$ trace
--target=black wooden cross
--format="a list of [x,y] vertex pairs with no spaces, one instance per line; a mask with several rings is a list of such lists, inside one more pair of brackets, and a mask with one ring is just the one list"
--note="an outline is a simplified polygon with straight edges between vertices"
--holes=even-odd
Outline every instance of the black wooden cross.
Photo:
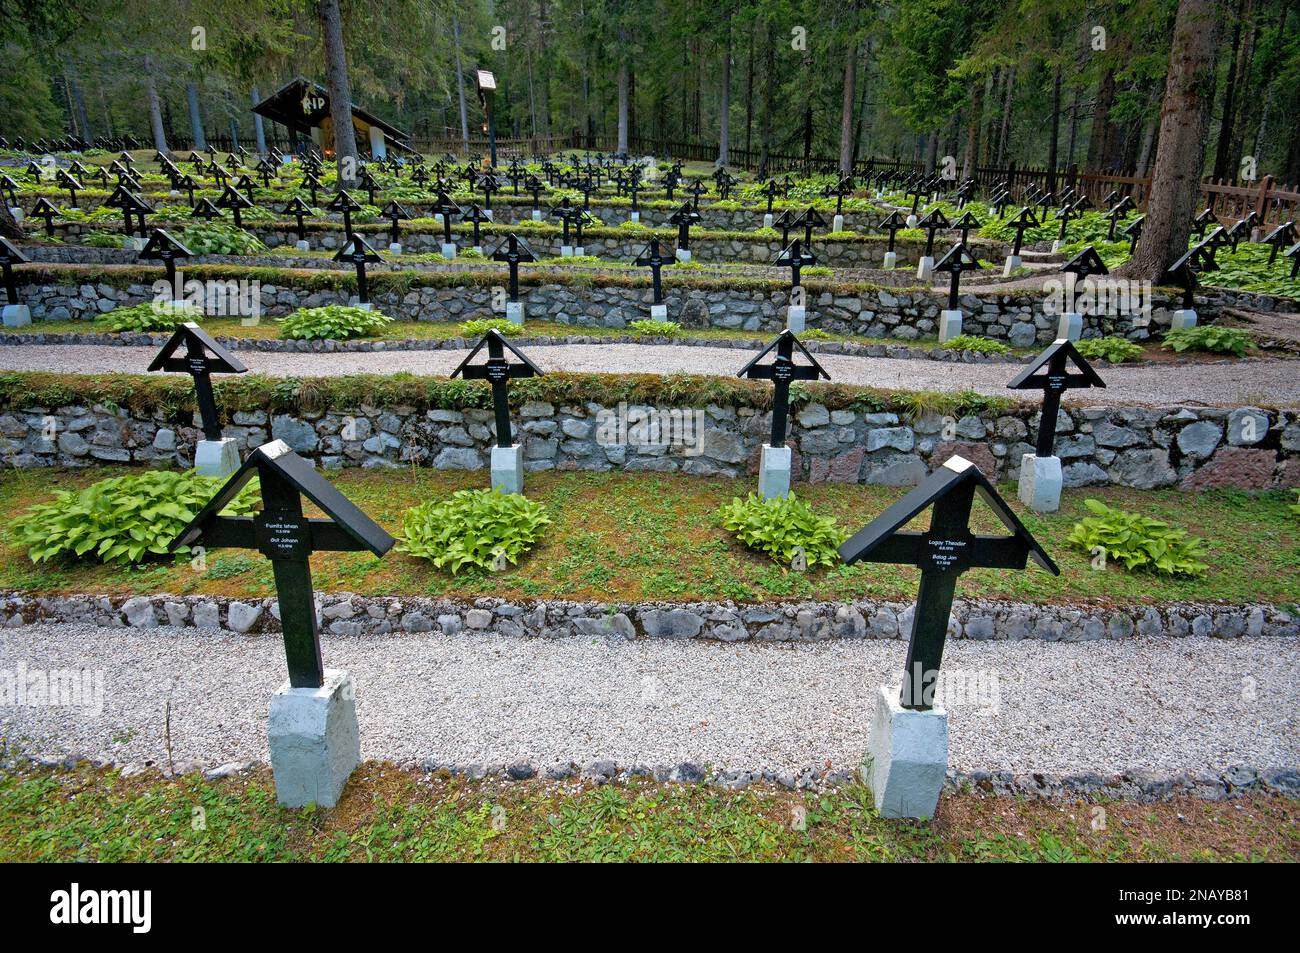
[[310,202],[312,206],[318,206],[318,191],[324,188],[322,183],[316,174],[311,171],[307,171],[302,180],[302,185],[308,189],[310,197]]
[[[325,681],[309,558],[314,551],[368,551],[381,558],[394,544],[394,539],[341,494],[304,459],[278,438],[254,450],[230,479],[170,545],[171,550],[200,544],[207,549],[230,548],[255,548],[272,561],[290,685],[296,688],[320,688]],[[263,510],[250,518],[218,515],[254,476],[259,478]],[[304,517],[303,496],[327,515],[326,519]]]
[[775,218],[773,225],[781,231],[781,247],[784,248],[789,244],[789,234],[792,228],[796,227],[798,222],[798,217],[791,209],[786,209]]
[[[490,329],[483,338],[453,372],[450,377],[462,376],[466,380],[478,379],[487,381],[491,384],[498,447],[507,448],[513,446],[509,410],[508,384],[510,379],[540,376],[544,373],[521,351],[512,345],[496,329]],[[486,346],[488,355],[487,361],[482,364],[471,364],[472,359]],[[519,359],[519,363],[510,363],[505,355],[506,350]]]
[[1024,233],[1027,229],[1034,228],[1040,224],[1029,206],[1025,206],[1008,222],[1009,226],[1015,230],[1015,236],[1011,256],[1019,257],[1023,241]]
[[897,211],[891,211],[889,215],[880,222],[880,229],[888,232],[888,241],[887,252],[895,252],[896,232],[906,228],[906,224]]
[[382,258],[367,242],[364,237],[358,234],[349,235],[346,242],[333,257],[333,261],[351,263],[355,266],[358,286],[358,301],[362,304],[368,303],[368,287],[366,271],[366,265],[381,262]]
[[84,186],[66,170],[60,169],[56,175],[56,182],[64,187],[69,193],[70,203],[73,208],[78,207],[76,195],[77,191],[83,190]]
[[389,235],[391,244],[397,244],[399,239],[399,220],[410,220],[410,214],[401,204],[393,198],[381,209],[381,215],[390,221]]
[[766,214],[772,214],[774,199],[780,190],[779,187],[774,179],[768,179],[766,185],[761,189],[760,194],[766,197]]
[[1292,266],[1290,274],[1290,278],[1294,279],[1300,276],[1300,242],[1298,242],[1290,248],[1284,253],[1284,257],[1292,259]]
[[8,197],[8,203],[11,207],[15,207],[19,204],[16,195],[17,183],[10,175],[4,175],[0,177],[0,193],[5,193]]
[[509,277],[508,300],[517,302],[519,295],[519,287],[518,282],[519,266],[520,262],[536,262],[536,257],[526,242],[512,232],[490,255],[493,260],[507,263],[509,270]]
[[939,230],[945,230],[950,228],[951,224],[943,213],[941,208],[936,206],[928,212],[918,223],[918,227],[924,229],[927,235],[924,255],[932,259],[935,234]]
[[[961,456],[953,456],[912,490],[838,548],[846,565],[862,561],[919,566],[922,572],[914,611],[900,698],[901,707],[924,711],[932,708],[958,576],[971,568],[1025,569],[1030,557],[1044,570],[1059,576],[1059,569],[977,467]],[[970,528],[971,509],[977,493],[1011,533],[1007,536],[974,535]],[[924,533],[902,529],[927,508],[931,509],[929,528]]]
[[[221,426],[211,382],[211,373],[246,373],[247,367],[194,322],[182,323],[148,366],[148,372],[162,371],[189,374],[193,377],[197,405],[205,439],[214,441],[221,440]],[[179,353],[184,346],[184,354]]]
[[1218,223],[1217,218],[1212,208],[1207,207],[1193,219],[1193,230],[1198,238],[1202,238],[1207,228]]
[[286,205],[280,214],[289,214],[294,216],[296,223],[296,233],[299,241],[305,241],[304,216],[310,213],[310,209],[304,201],[299,197],[295,197]]
[[59,215],[59,211],[50,203],[48,199],[42,196],[38,198],[32,209],[32,216],[44,219],[44,229],[47,237],[52,237],[54,233],[53,219]]
[[483,222],[490,221],[489,217],[485,213],[476,203],[472,203],[463,215],[463,220],[468,221],[472,223],[472,246],[477,248],[481,246],[481,227]]
[[187,203],[192,209],[195,205],[194,192],[197,187],[197,185],[192,175],[187,173],[178,177],[175,183],[176,190],[185,190],[187,194]]
[[959,310],[959,286],[961,274],[967,271],[979,270],[982,268],[977,259],[970,251],[963,240],[955,245],[939,260],[934,269],[938,273],[950,273],[950,282],[948,304],[949,310]]
[[437,191],[435,202],[431,208],[436,214],[441,215],[444,233],[444,244],[449,245],[453,243],[452,232],[452,221],[454,217],[459,217],[463,214],[461,208],[450,197],[445,189],[441,188]]
[[3,279],[8,305],[15,305],[19,303],[15,280],[12,269],[14,265],[25,263],[29,261],[22,252],[7,239],[0,235],[0,269],[3,273]]
[[666,265],[671,264],[673,260],[671,256],[665,256],[661,251],[658,238],[652,238],[648,244],[634,262],[637,266],[649,267],[652,272],[653,304],[663,304],[661,269]]
[[[830,379],[829,375],[805,348],[792,331],[787,328],[782,332],[738,372],[737,376],[755,380],[773,380],[774,390],[770,446],[779,448],[785,445],[789,407],[789,391],[792,380],[803,380]],[[796,346],[810,364],[795,364],[793,359]],[[759,364],[768,353],[776,351],[771,364]]]
[[780,253],[773,263],[776,267],[787,267],[791,269],[791,287],[790,298],[793,303],[799,293],[795,290],[801,287],[801,270],[806,267],[811,267],[815,265],[817,260],[811,249],[803,246],[800,239],[796,239]]
[[1107,236],[1107,241],[1115,241],[1115,228],[1124,215],[1136,208],[1131,196],[1125,195],[1105,213],[1109,222]]
[[1273,265],[1279,252],[1283,247],[1296,242],[1298,236],[1295,224],[1291,221],[1287,221],[1278,226],[1262,239],[1262,243],[1271,246],[1268,264]]
[[960,243],[965,246],[968,241],[968,235],[970,231],[981,228],[983,224],[968,210],[964,210],[962,214],[950,224],[950,230],[956,231],[960,233]]
[[1129,254],[1132,255],[1135,249],[1136,244],[1140,239],[1145,219],[1145,215],[1139,215],[1126,225],[1123,230],[1123,234],[1129,238]]
[[241,209],[253,207],[253,202],[231,185],[227,185],[222,194],[214,203],[218,208],[231,210],[235,227],[242,228],[241,215]]
[[812,246],[812,234],[814,227],[826,227],[826,221],[813,206],[809,206],[796,224],[804,227],[804,246],[810,250]]
[[193,207],[191,213],[191,218],[210,220],[220,219],[222,216],[221,210],[209,199],[203,196]]
[[529,175],[525,181],[525,187],[532,197],[532,210],[535,212],[540,211],[539,197],[544,187],[542,182],[534,175]]
[[485,204],[484,209],[490,211],[492,207],[491,202],[491,198],[494,193],[499,190],[499,184],[495,176],[489,172],[481,179],[480,184],[485,196]]
[[155,228],[145,246],[138,254],[139,259],[146,260],[162,261],[165,269],[167,283],[174,293],[178,293],[176,278],[176,260],[192,257],[193,253],[185,246],[171,236],[164,229]]
[[357,179],[357,185],[367,192],[368,202],[372,206],[377,204],[375,194],[377,187],[377,183],[369,169],[364,167]]
[[700,178],[693,178],[690,186],[686,190],[692,197],[692,209],[698,213],[700,197],[708,190]]
[[[1062,394],[1065,390],[1107,386],[1069,339],[1059,337],[1008,383],[1008,389],[1025,390],[1039,389],[1044,392],[1035,451],[1037,457],[1053,457],[1057,421]],[[1072,373],[1067,367],[1067,363],[1075,366]]]
[[[333,199],[324,207],[328,211],[341,213],[343,218],[345,238],[350,238],[352,234],[351,214],[362,209],[362,205],[354,200],[346,190],[340,189]],[[313,204],[315,199],[313,194]]]
[[667,219],[668,223],[678,226],[678,239],[677,243],[678,251],[689,251],[689,230],[692,225],[698,223],[701,219],[700,214],[691,207],[690,203],[685,203]]
[[1073,288],[1093,275],[1108,275],[1110,271],[1092,245],[1088,245],[1061,267],[1062,273],[1074,275],[1074,286],[1067,286],[1066,292],[1065,309],[1067,313],[1075,312]]

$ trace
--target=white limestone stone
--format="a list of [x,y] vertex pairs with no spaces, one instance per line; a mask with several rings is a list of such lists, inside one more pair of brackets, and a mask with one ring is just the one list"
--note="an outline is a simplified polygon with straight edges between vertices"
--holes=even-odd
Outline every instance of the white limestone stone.
[[490,469],[492,489],[507,493],[523,494],[524,462],[522,444],[506,448],[492,447]]
[[801,305],[790,305],[787,309],[787,328],[796,334],[804,332],[806,324],[806,307]]
[[196,445],[194,459],[195,468],[202,476],[226,477],[234,473],[241,464],[237,441],[232,438],[223,438],[219,440],[200,440]]
[[301,807],[312,803],[322,807],[332,807],[337,803],[348,778],[360,760],[359,732],[355,708],[355,681],[345,670],[327,670],[321,688],[293,688],[287,680],[272,696],[268,725],[269,745],[278,802],[289,807]]
[[962,330],[963,313],[959,310],[943,309],[940,314],[938,334],[938,339],[941,344],[961,334]]
[[766,444],[761,447],[759,475],[759,494],[764,499],[783,498],[789,495],[791,480],[792,450],[788,447],[774,447]]
[[1056,512],[1059,508],[1063,481],[1063,474],[1061,460],[1058,456],[1040,457],[1032,453],[1022,454],[1018,490],[1018,499],[1035,512],[1044,513]]
[[692,255],[689,250],[678,248],[675,253],[677,260],[683,262],[687,262],[691,261]]
[[525,309],[523,301],[506,301],[506,316],[509,321],[514,324],[520,325],[524,324],[525,318]]
[[1022,263],[1020,255],[1008,255],[1005,261],[1003,273],[1003,277],[1008,277],[1014,272],[1021,267]]
[[917,273],[917,278],[921,280],[927,280],[931,278],[933,274],[934,262],[934,256],[924,255],[919,259]]
[[652,304],[650,310],[650,315],[652,320],[660,321],[664,321],[668,320],[667,308],[666,304]]
[[1081,338],[1083,319],[1082,314],[1075,312],[1067,312],[1062,314],[1058,323],[1057,339],[1063,338],[1073,341],[1077,341]]
[[310,250],[310,243],[304,239],[302,240],[297,240],[295,243],[296,250],[302,252],[306,252]]
[[1193,309],[1180,309],[1173,312],[1171,319],[1170,330],[1177,330],[1191,328],[1197,325],[1198,317],[1197,312]]
[[457,249],[455,243],[445,243],[441,245],[441,253],[443,258],[449,260],[453,260],[456,256]]
[[398,242],[390,242],[388,246],[389,252],[396,255],[402,254],[402,245]]
[[897,252],[893,251],[885,251],[883,258],[883,263],[882,267],[886,270],[891,270],[895,268],[897,264]]
[[844,231],[844,216],[841,214],[836,214],[833,218],[832,231],[837,233]]
[[891,818],[933,818],[948,764],[948,729],[946,712],[939,704],[927,710],[904,709],[899,701],[897,689],[882,685],[877,693],[868,749],[861,767],[861,779],[872,791],[876,808],[881,816]]
[[19,327],[31,324],[30,308],[26,305],[18,304],[3,306],[3,327]]

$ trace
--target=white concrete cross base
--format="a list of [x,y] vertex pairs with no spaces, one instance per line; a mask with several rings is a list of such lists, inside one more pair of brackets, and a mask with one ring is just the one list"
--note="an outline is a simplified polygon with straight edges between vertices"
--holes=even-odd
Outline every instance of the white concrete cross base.
[[1081,313],[1075,312],[1066,312],[1061,315],[1058,325],[1057,339],[1063,338],[1073,341],[1077,341],[1081,338],[1083,318]]
[[962,331],[963,313],[959,310],[943,309],[940,314],[938,333],[938,339],[941,344],[960,335]]
[[347,671],[326,669],[324,675],[324,685],[319,688],[293,688],[287,680],[272,696],[268,727],[270,753],[279,804],[294,808],[313,803],[322,807],[332,807],[337,803],[348,778],[360,761],[359,732],[355,707],[355,682]]
[[506,301],[506,314],[507,320],[516,325],[523,325],[525,320],[525,312],[524,303],[520,301]]
[[917,278],[921,280],[927,280],[931,278],[933,274],[934,262],[933,256],[924,255],[919,260],[917,272]]
[[533,221],[542,221],[542,213],[540,209],[532,210],[531,216]]
[[25,216],[25,211],[20,207],[10,207],[9,210],[10,214],[16,223],[21,223]]
[[691,261],[692,255],[689,250],[679,248],[676,250],[675,255],[678,261],[683,262],[687,262]]
[[650,308],[650,315],[652,320],[659,321],[667,321],[668,317],[666,304],[652,304]]
[[473,245],[473,250],[476,255],[480,257],[484,257],[484,251],[482,245]]
[[1053,241],[1051,249],[1052,253],[1057,253],[1060,249],[1061,243],[1059,239]]
[[907,229],[914,229],[918,223],[918,217],[914,214],[909,214],[906,218],[905,222]]
[[897,264],[897,252],[893,251],[885,251],[883,258],[883,269],[887,270],[891,270],[895,268]]
[[836,233],[842,232],[844,229],[844,216],[841,214],[836,214],[833,218],[832,231]]
[[196,445],[194,457],[194,467],[202,476],[219,477],[223,478],[229,476],[239,469],[241,463],[237,441],[232,438],[223,438],[219,440],[200,440]]
[[125,250],[138,252],[143,250],[146,244],[146,239],[133,236],[124,236],[122,248]]
[[640,211],[632,211],[630,214],[630,221],[634,223],[640,223]]
[[310,245],[308,241],[304,239],[300,240],[297,240],[295,244],[296,250],[302,252],[306,252],[310,250]]
[[762,228],[772,228],[773,226],[774,217],[772,213],[764,213]]
[[761,447],[759,475],[759,494],[764,499],[784,498],[789,495],[791,482],[792,450],[788,447],[774,447],[766,444]]
[[442,257],[447,260],[452,260],[456,258],[457,250],[455,243],[443,243],[440,250]]
[[21,327],[31,324],[31,316],[29,307],[22,304],[15,304],[3,306],[3,327]]
[[928,710],[904,709],[899,701],[897,688],[882,686],[878,690],[868,749],[861,767],[861,779],[872,791],[876,808],[883,818],[933,818],[948,765],[948,728],[946,711],[938,704]]
[[574,257],[581,257],[585,255],[585,246],[575,246],[573,251]]
[[390,242],[388,246],[389,253],[398,255],[402,254],[402,245],[398,242]]
[[806,323],[806,307],[802,305],[789,305],[787,311],[787,329],[796,334],[802,333],[805,329]]
[[561,245],[561,257],[572,257],[574,253],[573,245]]
[[490,473],[492,489],[505,493],[522,494],[524,481],[523,447],[519,444],[508,448],[493,447],[491,453]]
[[1062,463],[1058,456],[1040,457],[1033,453],[1022,454],[1018,490],[1018,499],[1035,512],[1043,513],[1056,512],[1059,508],[1063,482]]
[[483,214],[487,220],[492,221],[494,220],[494,210],[488,209],[484,209]]
[[1177,330],[1191,328],[1196,326],[1198,318],[1196,310],[1190,309],[1180,309],[1173,312],[1171,319],[1170,330]]
[[1017,270],[1021,267],[1022,264],[1020,255],[1009,255],[1005,261],[1003,273],[1003,277],[1009,277]]

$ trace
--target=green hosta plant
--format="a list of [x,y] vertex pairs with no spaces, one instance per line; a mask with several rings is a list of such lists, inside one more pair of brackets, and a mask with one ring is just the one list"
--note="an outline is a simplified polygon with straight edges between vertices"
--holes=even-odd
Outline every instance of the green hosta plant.
[[1075,342],[1075,347],[1082,356],[1088,359],[1103,359],[1116,364],[1135,359],[1142,355],[1143,351],[1141,346],[1124,338],[1116,336],[1083,339]]
[[202,310],[192,304],[167,301],[152,301],[132,306],[116,308],[96,318],[96,324],[114,332],[172,331],[179,323],[203,320]]
[[643,319],[634,321],[628,323],[627,327],[632,334],[642,337],[661,336],[671,337],[681,332],[681,326],[678,322],[658,320]]
[[1252,342],[1250,335],[1239,329],[1208,325],[1198,325],[1190,328],[1171,330],[1165,335],[1164,346],[1180,353],[1191,351],[1230,354],[1237,357],[1242,357]]
[[447,568],[454,574],[468,566],[489,570],[505,569],[506,563],[514,563],[540,539],[545,526],[551,522],[543,504],[528,499],[521,494],[509,494],[494,490],[461,490],[442,500],[432,500],[406,510],[403,519],[403,538],[398,548],[412,555],[429,559],[439,568]]
[[377,334],[387,325],[391,323],[392,319],[376,309],[366,309],[354,306],[330,305],[316,308],[302,308],[280,320],[280,337],[285,338],[311,340],[322,339],[343,340]]
[[472,319],[463,322],[459,328],[467,337],[481,337],[490,330],[494,330],[503,335],[509,335],[518,331],[520,326],[505,318],[493,317],[492,318]]
[[179,241],[197,255],[211,254],[230,255],[249,255],[264,251],[267,247],[257,237],[229,223],[215,220],[195,221],[182,229],[177,237]]
[[1209,567],[1198,559],[1204,552],[1204,540],[1190,536],[1183,530],[1170,527],[1167,523],[1135,513],[1112,508],[1095,499],[1086,499],[1083,505],[1094,515],[1085,518],[1073,526],[1067,542],[1091,555],[1103,552],[1106,559],[1120,561],[1128,570],[1143,570],[1170,575],[1201,576]]
[[777,562],[788,565],[801,554],[809,568],[819,565],[834,566],[839,560],[837,548],[842,540],[834,518],[817,515],[806,502],[791,494],[786,497],[764,500],[756,493],[750,493],[745,499],[737,497],[718,509],[718,518],[722,527],[731,532],[746,546],[764,553]]
[[123,236],[113,233],[96,231],[83,234],[81,244],[89,247],[108,248],[123,248]]
[[818,328],[807,328],[798,334],[799,339],[804,341],[815,340],[829,340],[833,337],[830,333]]
[[[88,558],[107,563],[136,564],[167,554],[167,546],[222,486],[225,478],[203,477],[192,471],[149,470],[144,473],[105,479],[79,491],[59,491],[52,501],[32,506],[13,526],[14,540],[26,550],[31,561],[41,562],[60,557]],[[232,515],[252,514],[257,497],[254,483],[244,489],[223,512]]]
[[960,334],[943,343],[941,347],[948,349],[996,354],[1009,352],[1011,348],[1005,343],[997,340],[974,335]]

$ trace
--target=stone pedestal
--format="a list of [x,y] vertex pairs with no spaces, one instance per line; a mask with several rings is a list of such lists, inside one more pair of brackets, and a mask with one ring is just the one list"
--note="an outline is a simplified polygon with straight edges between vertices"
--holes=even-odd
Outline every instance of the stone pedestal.
[[308,241],[304,239],[295,241],[295,249],[300,252],[308,252],[310,249],[310,245]]
[[681,262],[690,262],[692,257],[690,250],[680,249],[680,248],[676,250],[675,255],[676,259]]
[[575,257],[580,257],[585,255],[585,246],[574,246],[573,253]]
[[1198,319],[1197,312],[1193,309],[1180,309],[1173,312],[1171,319],[1170,330],[1177,330],[1196,327]]
[[772,213],[764,213],[762,228],[772,228],[773,226],[774,217]]
[[523,301],[506,301],[506,314],[507,320],[514,324],[520,325],[524,324],[525,318],[525,310]]
[[933,276],[934,260],[933,256],[923,256],[919,259],[917,271],[917,278],[920,280],[928,280]]
[[346,671],[326,669],[321,688],[294,688],[286,681],[272,696],[268,728],[270,753],[278,802],[289,807],[301,807],[312,803],[321,807],[332,807],[338,802],[347,780],[359,762],[359,733],[355,709],[355,682]]
[[30,325],[31,321],[30,310],[28,306],[21,304],[5,305],[3,309],[3,327],[20,327]]
[[483,246],[478,245],[473,246],[474,253],[479,256],[483,256],[484,254]]
[[123,250],[138,252],[143,250],[146,244],[146,239],[133,236],[123,236]]
[[169,189],[168,194],[169,198],[179,198],[180,194],[179,190],[173,189]]
[[574,253],[573,245],[562,245],[560,251],[561,257],[572,257]]
[[905,220],[905,224],[908,229],[912,229],[915,228],[919,220],[915,214],[909,214]]
[[787,309],[787,329],[796,334],[802,333],[805,329],[806,323],[806,307],[801,305],[790,305]]
[[877,694],[868,750],[861,765],[861,779],[872,791],[876,809],[883,818],[933,818],[948,765],[948,729],[946,711],[937,705],[925,711],[904,709],[899,702],[897,690],[882,685]]
[[893,251],[886,251],[884,254],[882,267],[886,270],[891,270],[895,268],[897,264],[897,252]]
[[1063,338],[1073,341],[1077,341],[1081,338],[1083,319],[1082,314],[1075,312],[1068,312],[1061,315],[1058,325],[1057,338]]
[[455,259],[457,250],[455,243],[443,243],[440,250],[443,258],[449,261]]
[[232,438],[223,438],[219,440],[200,440],[196,445],[194,459],[195,468],[201,475],[223,478],[232,475],[239,467],[241,462],[237,442]]
[[402,254],[402,245],[398,242],[392,242],[388,244],[388,249],[391,254],[398,255]]
[[531,217],[533,221],[541,221],[543,216],[540,209],[536,209],[531,211]]
[[836,233],[842,232],[844,229],[844,216],[841,214],[836,214],[833,218],[832,231]]
[[941,344],[962,334],[963,313],[959,310],[946,310],[941,310],[938,329],[938,339]]
[[484,209],[483,212],[484,217],[489,221],[494,221],[494,210],[490,209]]
[[1061,242],[1058,238],[1057,240],[1053,240],[1051,248],[1052,253],[1056,253],[1060,250]]
[[1063,481],[1061,460],[1058,456],[1040,457],[1032,453],[1022,454],[1018,489],[1018,499],[1035,512],[1044,513],[1056,512],[1059,508]]
[[634,223],[640,223],[640,211],[632,211],[630,214],[630,221]]
[[788,447],[775,447],[764,444],[761,448],[759,475],[759,494],[764,499],[783,498],[789,495],[791,482],[792,450]]
[[25,219],[25,211],[20,207],[10,207],[9,211],[15,222],[20,223]]
[[491,453],[490,473],[492,490],[498,489],[505,493],[523,494],[524,473],[523,450],[522,444],[507,448],[493,447]]
[[666,304],[652,304],[650,308],[650,316],[652,320],[659,321],[667,321],[668,317]]
[[1003,277],[1008,277],[1014,272],[1021,267],[1022,264],[1020,255],[1009,255],[1005,261],[1003,272]]

